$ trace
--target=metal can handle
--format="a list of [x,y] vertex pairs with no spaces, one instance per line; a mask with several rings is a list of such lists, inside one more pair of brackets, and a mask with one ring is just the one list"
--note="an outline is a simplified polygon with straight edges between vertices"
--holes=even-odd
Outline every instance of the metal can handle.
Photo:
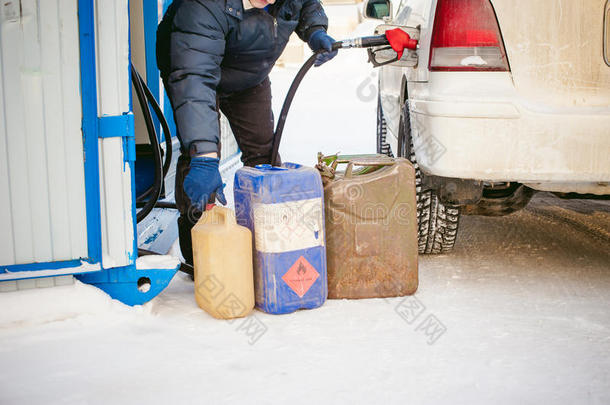
[[[386,159],[380,158],[372,158],[368,159],[356,159],[348,161],[348,165],[345,172],[344,178],[352,178],[353,172],[353,166],[364,166],[368,167],[377,166],[391,166],[395,164],[395,160],[390,160],[390,158]],[[339,163],[345,163],[343,162],[338,162]]]

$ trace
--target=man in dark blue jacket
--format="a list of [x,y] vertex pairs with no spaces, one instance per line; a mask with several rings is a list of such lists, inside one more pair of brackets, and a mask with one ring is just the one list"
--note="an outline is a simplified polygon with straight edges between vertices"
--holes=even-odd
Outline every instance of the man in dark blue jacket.
[[214,201],[214,194],[221,203],[226,204],[221,176],[218,169],[220,136],[218,109],[227,117],[241,151],[244,165],[252,166],[270,162],[273,136],[273,119],[269,73],[286,46],[293,31],[315,51],[323,50],[327,51],[318,56],[317,66],[331,59],[337,52],[332,50],[333,39],[326,34],[328,21],[319,0],[175,0],[169,7],[157,31],[157,61],[165,87],[172,105],[182,154],[179,158],[176,179],[176,202],[181,214],[178,223],[181,250],[187,262],[192,263],[192,251],[190,230],[201,214],[208,200]]

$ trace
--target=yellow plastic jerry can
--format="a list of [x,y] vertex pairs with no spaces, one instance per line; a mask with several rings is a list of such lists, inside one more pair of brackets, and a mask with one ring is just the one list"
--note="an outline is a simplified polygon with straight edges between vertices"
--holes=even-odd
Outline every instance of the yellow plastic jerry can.
[[237,224],[233,210],[216,206],[210,210],[205,211],[195,226],[191,229],[193,250],[195,298],[198,305],[215,318],[228,319],[243,317],[249,314],[253,309],[255,300],[254,295],[252,249],[252,238],[250,230]]

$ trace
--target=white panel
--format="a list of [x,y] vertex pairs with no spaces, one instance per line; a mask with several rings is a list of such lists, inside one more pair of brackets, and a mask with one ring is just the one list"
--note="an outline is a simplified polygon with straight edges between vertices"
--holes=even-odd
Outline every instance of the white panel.
[[49,196],[48,179],[46,169],[46,147],[44,139],[44,122],[42,93],[41,89],[42,85],[40,74],[25,71],[22,75],[22,87],[24,95],[24,107],[26,112],[25,123],[26,130],[25,135],[28,164],[27,181],[30,191],[29,196],[30,212],[32,223],[32,242],[34,249],[34,262],[52,261],[52,242],[50,228]]
[[2,262],[7,264],[24,263],[34,260],[34,254],[32,242],[32,224],[29,205],[30,199],[27,177],[28,169],[25,134],[25,122],[24,105],[21,84],[21,68],[23,41],[18,10],[16,19],[11,18],[15,15],[7,16],[7,7],[3,7],[2,30],[0,37],[2,43],[3,63],[3,98],[5,102],[6,136],[5,142],[7,146],[11,208],[11,215],[13,220],[12,235],[15,250],[14,262],[2,257]]
[[32,242],[34,249],[34,262],[52,261],[52,241],[50,229],[49,194],[49,188],[46,165],[45,119],[43,103],[41,55],[39,25],[36,0],[21,0],[22,16],[22,26],[24,42],[24,57],[21,78],[24,101],[25,119],[25,135],[28,164],[28,184],[30,191],[30,212],[32,219]]
[[[128,165],[124,163],[122,138],[105,138],[99,141],[102,208],[102,249],[104,257],[104,267],[122,266],[130,264],[130,258],[133,254],[134,233],[133,228],[131,184],[131,173]],[[129,17],[127,0],[96,0],[96,31],[98,90],[98,114],[112,116],[129,112]]]
[[[108,250],[108,237],[107,220],[108,216],[106,208],[106,195],[105,186],[107,182],[104,169],[104,156],[103,139],[98,139],[99,163],[99,170],[100,192],[100,206],[101,228],[102,250],[102,254],[110,258]],[[114,267],[109,265],[103,263],[107,267]],[[103,257],[103,262],[106,261]]]
[[69,221],[66,169],[66,160],[56,158],[65,154],[65,133],[62,105],[56,102],[57,95],[62,93],[61,61],[59,57],[60,43],[58,12],[56,2],[47,0],[40,3],[39,18],[41,30],[40,34],[42,62],[43,81],[42,85],[44,114],[46,126],[46,137],[47,153],[49,157],[46,165],[49,190],[49,206],[52,213],[51,220],[51,228],[53,255],[60,257],[70,257],[71,253],[69,229],[66,225]]
[[0,224],[3,230],[0,242],[0,265],[73,259],[87,256],[84,178],[80,96],[77,0],[23,0],[4,2],[0,14],[1,33],[0,38],[0,117],[3,121],[0,125],[0,181],[1,203]]
[[100,170],[102,185],[100,189],[102,198],[102,244],[104,256],[104,267],[124,266],[129,264],[129,256],[133,251],[134,236],[133,231],[133,222],[131,212],[131,185],[130,172],[126,164],[124,168],[123,157],[122,139],[117,137],[99,140],[100,160]]
[[96,25],[98,80],[98,115],[118,115],[129,111],[129,25],[128,0],[96,0]]
[[59,17],[61,30],[60,35],[61,52],[59,56],[62,69],[61,76],[63,92],[63,117],[67,140],[65,144],[66,180],[69,216],[70,220],[69,225],[71,252],[71,257],[85,257],[88,251],[86,233],[87,226],[86,219],[85,190],[83,140],[81,127],[82,119],[82,110],[80,88],[80,80],[73,80],[80,76],[80,52],[77,45],[79,41],[78,20],[73,17],[77,15],[77,0],[59,0]]
[[[4,44],[3,40],[10,29],[9,25],[17,26],[17,23],[8,21],[8,17],[0,13],[0,230],[0,262],[15,263],[15,255],[12,230],[13,224],[11,213],[12,209],[11,207],[9,177],[9,172],[7,146],[7,121],[5,113],[5,108],[4,95],[6,94],[4,88],[4,82],[5,74],[3,70]],[[8,11],[8,9],[3,10]]]

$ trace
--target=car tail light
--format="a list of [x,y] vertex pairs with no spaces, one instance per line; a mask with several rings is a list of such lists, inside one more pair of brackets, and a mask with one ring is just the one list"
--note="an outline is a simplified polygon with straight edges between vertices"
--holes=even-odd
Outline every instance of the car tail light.
[[432,37],[429,67],[430,71],[510,71],[500,31],[494,10],[489,0],[438,0]]

